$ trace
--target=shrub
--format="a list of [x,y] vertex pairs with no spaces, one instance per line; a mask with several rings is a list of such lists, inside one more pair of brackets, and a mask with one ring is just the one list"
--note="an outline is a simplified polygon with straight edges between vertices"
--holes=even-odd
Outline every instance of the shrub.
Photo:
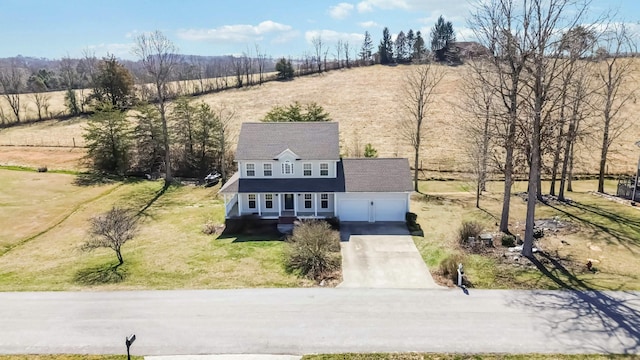
[[409,224],[415,224],[417,221],[417,214],[411,212],[407,212],[405,215],[405,219],[408,225]]
[[460,244],[466,245],[468,241],[468,238],[473,237],[477,239],[482,232],[483,228],[481,224],[475,221],[464,221],[461,226],[458,232],[458,239]]
[[407,212],[405,215],[406,224],[408,229],[412,235],[417,236],[424,236],[424,234],[419,223],[417,223],[417,216],[416,214],[411,212]]
[[515,236],[507,234],[504,234],[502,237],[501,242],[502,246],[507,247],[511,247],[515,246],[516,239]]
[[457,284],[457,273],[458,265],[463,262],[464,259],[462,255],[458,254],[452,254],[447,257],[440,263],[439,270],[443,277],[450,280],[455,284]]
[[46,166],[40,167],[36,170],[41,173],[43,172],[47,172],[48,170],[49,169]]
[[327,277],[340,266],[340,259],[339,255],[340,247],[340,240],[339,233],[331,229],[330,225],[326,222],[322,221],[307,221],[299,223],[294,229],[292,235],[287,239],[288,245],[286,252],[286,266],[288,271],[293,272],[298,272],[302,275],[314,280],[319,281]]
[[216,227],[215,223],[211,220],[207,220],[203,226],[202,228],[202,232],[207,235],[211,235],[215,233],[216,233]]

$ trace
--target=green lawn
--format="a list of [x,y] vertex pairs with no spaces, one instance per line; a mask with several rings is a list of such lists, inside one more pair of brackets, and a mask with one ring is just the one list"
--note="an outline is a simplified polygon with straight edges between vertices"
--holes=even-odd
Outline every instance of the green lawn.
[[[415,195],[411,210],[418,214],[418,219],[425,232],[425,238],[414,237],[415,242],[425,261],[433,272],[444,259],[454,254],[463,255],[467,275],[474,287],[483,288],[559,289],[563,288],[580,289],[640,290],[640,262],[636,261],[640,253],[640,209],[609,200],[589,192],[596,188],[596,181],[578,181],[574,183],[574,192],[566,195],[574,201],[567,204],[538,204],[536,218],[555,218],[572,224],[572,230],[559,235],[548,234],[538,244],[549,256],[538,255],[539,267],[507,265],[497,257],[484,254],[473,254],[461,250],[456,241],[457,230],[464,220],[474,220],[483,223],[487,232],[496,232],[502,205],[501,183],[491,183],[481,200],[481,209],[476,208],[473,187],[462,181],[428,181],[420,184],[424,195]],[[510,223],[511,232],[522,234],[525,222],[526,202],[514,195],[511,202]],[[598,272],[587,271],[585,263],[591,259]],[[514,185],[514,193],[525,190],[525,183],[519,182]],[[607,181],[606,190],[613,193],[615,182]],[[512,257],[517,255],[502,250],[505,256]],[[501,249],[498,238],[495,245]],[[543,187],[548,189],[548,182]]]
[[[310,285],[307,281],[286,272],[283,263],[283,242],[274,237],[259,238],[206,235],[201,230],[206,221],[223,224],[223,200],[217,197],[217,187],[173,186],[162,192],[162,181],[118,182],[100,185],[78,186],[76,177],[71,175],[0,170],[0,183],[8,190],[0,195],[0,231],[6,231],[8,241],[0,262],[0,291],[104,289],[240,288],[245,287],[293,287]],[[105,211],[114,205],[129,207],[142,212],[139,236],[122,246],[125,264],[115,272],[111,268],[117,261],[113,251],[105,249],[87,253],[80,250],[80,246],[86,239],[88,220],[97,214]]]

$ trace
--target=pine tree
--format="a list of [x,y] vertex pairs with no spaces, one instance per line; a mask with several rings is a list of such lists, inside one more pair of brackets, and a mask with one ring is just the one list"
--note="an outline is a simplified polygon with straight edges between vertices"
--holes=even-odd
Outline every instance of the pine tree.
[[446,21],[442,16],[440,16],[431,31],[431,51],[435,54],[437,61],[447,61],[451,55],[451,52],[454,51],[453,46],[456,40],[452,24],[450,21]]
[[393,60],[393,41],[391,40],[391,36],[388,28],[386,26],[383,30],[383,37],[380,43],[379,48],[380,64],[390,64]]
[[371,38],[371,36],[368,31],[365,31],[365,33],[363,43],[360,52],[360,57],[363,62],[367,62],[370,61],[373,49],[373,44]]
[[110,103],[103,103],[98,106],[94,114],[89,119],[84,137],[88,148],[87,156],[95,170],[103,171],[120,175],[124,175],[129,166],[129,153],[131,145],[131,136],[129,128],[129,123],[124,112],[114,108]]
[[413,48],[416,40],[415,35],[412,29],[409,29],[409,30],[406,35],[405,48],[405,52],[408,61],[411,61],[413,57]]
[[408,57],[406,51],[406,41],[407,43],[406,37],[403,31],[402,31],[397,35],[395,43],[395,48],[396,62],[399,63],[405,63]]
[[416,34],[416,38],[413,47],[412,61],[421,62],[423,61],[426,54],[425,42],[421,35],[421,31],[417,31]]

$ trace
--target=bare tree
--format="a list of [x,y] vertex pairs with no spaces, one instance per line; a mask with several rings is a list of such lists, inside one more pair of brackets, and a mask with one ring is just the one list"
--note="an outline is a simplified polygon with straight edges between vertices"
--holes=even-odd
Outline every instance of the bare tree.
[[255,43],[256,56],[256,60],[257,68],[259,76],[258,80],[260,85],[265,81],[265,72],[267,56],[266,52],[262,52],[259,45]]
[[166,105],[169,95],[168,83],[178,61],[177,47],[158,30],[150,34],[142,34],[137,37],[133,53],[138,56],[142,62],[144,68],[150,77],[153,83],[159,111],[162,123],[163,141],[165,149],[165,186],[169,185],[173,179],[171,169],[170,145],[166,112]]
[[[477,74],[483,83],[491,87],[498,97],[502,108],[499,112],[501,121],[497,123],[496,130],[505,152],[502,170],[504,174],[504,186],[503,203],[499,230],[509,234],[509,219],[511,192],[513,182],[514,162],[514,154],[516,147],[516,142],[521,86],[521,75],[529,55],[522,47],[522,40],[529,34],[528,22],[518,23],[515,12],[515,7],[511,0],[492,0],[481,4],[473,15],[470,24],[478,40],[490,50],[493,56],[485,58],[491,71],[477,71]],[[475,67],[479,70],[484,68]]]
[[625,24],[614,24],[612,29],[606,32],[603,37],[603,44],[599,52],[602,56],[598,58],[599,64],[597,74],[597,78],[602,89],[600,93],[601,124],[602,136],[598,182],[598,192],[604,192],[604,178],[606,173],[607,157],[611,144],[628,128],[628,118],[621,116],[620,112],[629,100],[634,99],[635,91],[626,85],[632,80],[633,62],[629,59],[625,59],[625,52],[631,52],[635,50],[635,44]]
[[90,238],[82,247],[82,249],[88,251],[100,248],[109,248],[115,251],[119,263],[113,268],[115,269],[124,263],[121,251],[121,247],[128,241],[134,238],[138,229],[138,225],[137,218],[132,211],[114,206],[110,211],[97,216],[91,219],[89,233]]
[[219,121],[219,125],[217,128],[217,133],[215,136],[217,141],[218,153],[218,161],[220,168],[221,178],[222,184],[226,183],[230,167],[233,163],[233,155],[230,150],[231,126],[232,121],[235,116],[235,110],[222,106],[217,109],[217,116]]
[[49,106],[50,95],[46,92],[35,92],[30,94],[30,96],[33,100],[36,107],[38,119],[39,121],[43,120],[44,116],[47,116],[47,110]]
[[312,38],[311,41],[314,47],[315,59],[317,63],[317,69],[318,73],[322,73],[322,56],[325,55],[326,57],[326,50],[324,49],[324,45],[325,45],[320,35],[317,36]]
[[335,55],[337,63],[337,67],[339,70],[342,66],[341,59],[342,52],[344,48],[344,44],[342,40],[338,40],[335,45]]
[[350,45],[348,41],[344,41],[343,43],[343,47],[345,56],[345,66],[348,68],[350,68],[350,52],[351,50]]
[[404,90],[402,104],[406,112],[406,115],[401,122],[401,130],[403,137],[407,140],[414,150],[414,190],[419,192],[418,185],[418,178],[420,151],[424,134],[424,127],[427,120],[427,112],[435,94],[436,88],[444,77],[444,73],[441,68],[431,64],[416,66],[407,76],[404,82]]
[[490,75],[478,76],[478,72],[483,71],[481,64],[475,64],[465,76],[467,81],[464,85],[464,90],[465,98],[462,105],[462,111],[466,118],[463,127],[468,139],[466,148],[473,170],[476,187],[476,207],[480,208],[480,196],[486,189],[486,184],[488,173],[488,165],[490,158],[490,146],[492,141],[496,118],[496,105],[494,104],[498,99],[496,95],[493,91],[494,86],[487,84],[486,81],[490,80]]
[[20,99],[21,101],[20,94],[25,91],[26,83],[26,69],[20,67],[16,60],[12,59],[8,66],[0,67],[0,85],[3,95],[7,101],[15,117],[17,123],[21,122],[20,113]]

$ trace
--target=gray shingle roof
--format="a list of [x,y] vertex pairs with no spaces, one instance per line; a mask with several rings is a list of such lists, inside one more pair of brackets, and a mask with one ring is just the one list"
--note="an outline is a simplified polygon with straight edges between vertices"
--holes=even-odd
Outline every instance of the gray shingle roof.
[[360,158],[356,159],[342,159],[344,169],[345,189],[348,192],[409,192],[413,190],[408,159],[404,158],[379,158],[375,159]]
[[288,148],[296,154],[303,160],[339,160],[339,131],[337,122],[288,122],[286,123],[243,123],[241,128],[236,151],[236,160],[267,160],[272,159]]

